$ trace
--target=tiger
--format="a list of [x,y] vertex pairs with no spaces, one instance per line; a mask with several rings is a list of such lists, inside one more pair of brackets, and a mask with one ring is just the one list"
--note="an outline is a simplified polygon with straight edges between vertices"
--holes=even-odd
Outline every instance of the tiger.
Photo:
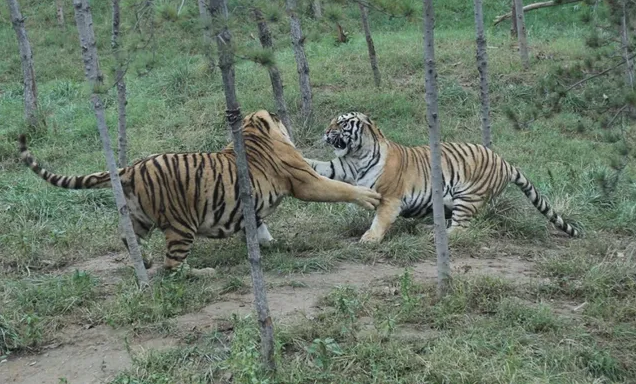
[[[376,211],[371,225],[359,241],[367,244],[381,242],[389,228],[399,216],[410,218],[421,218],[432,212],[431,158],[429,146],[409,147],[390,141],[367,115],[359,112],[349,112],[332,119],[322,138],[324,142],[333,147],[336,157],[329,161],[305,159],[316,172],[331,179],[343,181],[351,184],[370,187],[382,194],[382,200]],[[512,182],[518,186],[537,209],[558,228],[573,237],[579,236],[579,231],[557,214],[522,172],[488,148],[478,144],[442,142],[441,149],[444,206],[446,212],[450,211],[450,225],[446,227],[449,235],[467,228],[471,220],[483,205],[500,194],[508,183]]]
[[[147,240],[154,229],[159,228],[165,236],[167,250],[163,266],[167,270],[174,270],[183,266],[197,236],[212,238],[224,238],[244,229],[244,218],[239,193],[236,158],[233,143],[229,143],[222,151],[214,153],[168,153],[152,155],[118,170],[134,231],[137,239]],[[371,210],[379,204],[381,196],[370,188],[352,185],[327,178],[318,174],[306,163],[290,138],[289,132],[276,114],[263,110],[246,115],[242,122],[242,134],[244,139],[257,223],[257,235],[259,243],[266,246],[274,241],[263,219],[273,213],[284,197],[289,196],[305,201],[318,202],[344,202],[353,203]],[[63,176],[52,173],[42,168],[28,150],[25,135],[19,135],[19,147],[22,160],[34,172],[53,186],[70,189],[110,188],[111,184],[110,172],[99,172],[81,176]],[[145,268],[151,268],[153,262],[145,260]],[[124,245],[128,248],[125,236],[121,234]],[[194,268],[189,268],[193,273],[199,271]]]

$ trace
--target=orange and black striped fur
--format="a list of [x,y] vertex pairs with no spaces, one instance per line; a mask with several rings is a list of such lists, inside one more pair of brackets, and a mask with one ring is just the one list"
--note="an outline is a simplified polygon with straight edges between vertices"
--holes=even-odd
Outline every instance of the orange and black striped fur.
[[[164,266],[169,269],[180,266],[189,254],[196,235],[214,238],[223,238],[243,229],[244,224],[242,207],[240,202],[235,152],[232,143],[219,153],[173,153],[152,155],[125,168],[118,169],[136,235],[144,240],[156,226],[165,234],[167,249]],[[266,226],[262,220],[274,211],[284,196],[291,196],[305,201],[328,202],[350,202],[372,209],[379,204],[380,195],[368,188],[354,186],[318,175],[306,162],[290,140],[287,130],[276,115],[262,110],[246,116],[243,121],[243,131],[258,224],[258,236],[260,244],[266,244],[273,240]],[[20,136],[21,157],[28,166],[43,179],[54,186],[71,189],[110,188],[110,177],[108,171],[81,176],[60,176],[41,168],[27,149],[25,137]]]
[[[389,141],[372,121],[364,114],[355,112],[342,115],[332,120],[322,139],[334,147],[336,158],[327,162],[305,159],[321,175],[355,185],[366,186],[378,191],[382,196],[382,201],[376,212],[371,228],[361,238],[361,242],[378,242],[382,240],[387,230],[397,217],[423,217],[432,211],[432,200],[430,150],[428,146],[408,147]],[[449,232],[467,227],[471,219],[484,204],[501,193],[510,181],[519,186],[535,207],[557,227],[571,236],[578,236],[578,231],[562,219],[520,171],[489,149],[481,145],[462,143],[442,143],[443,195],[446,210],[452,210]]]

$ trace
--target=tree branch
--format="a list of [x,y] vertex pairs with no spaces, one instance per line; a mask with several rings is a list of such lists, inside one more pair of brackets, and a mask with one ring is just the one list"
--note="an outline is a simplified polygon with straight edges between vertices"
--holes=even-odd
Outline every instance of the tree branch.
[[[581,0],[564,0],[561,2],[553,1],[549,1],[530,4],[522,8],[524,13],[528,11],[542,8],[555,6],[568,4],[583,1]],[[512,17],[512,12],[499,16],[494,20],[493,25],[496,25],[503,21]]]
[[612,118],[607,124],[607,128],[611,127],[611,126],[618,116],[628,107],[629,107],[629,104],[627,104],[625,105],[619,109],[619,110]]

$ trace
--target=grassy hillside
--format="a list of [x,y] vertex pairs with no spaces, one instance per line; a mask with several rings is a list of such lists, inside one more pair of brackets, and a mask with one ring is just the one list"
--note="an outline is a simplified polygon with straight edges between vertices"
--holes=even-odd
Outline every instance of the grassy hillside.
[[[598,182],[602,175],[610,175],[622,143],[596,120],[585,116],[586,102],[575,95],[567,98],[559,114],[536,118],[517,130],[505,115],[511,111],[526,117],[545,96],[541,83],[556,66],[569,66],[584,57],[587,29],[579,20],[585,5],[570,5],[527,13],[532,69],[523,72],[506,24],[487,28],[494,149],[526,174],[561,213],[579,223],[587,235],[583,240],[561,239],[515,186],[478,217],[470,231],[451,243],[454,258],[499,256],[529,260],[538,278],[530,281],[458,274],[450,298],[434,303],[430,280],[417,281],[406,271],[382,283],[397,290],[392,296],[367,288],[338,286],[323,299],[321,313],[277,329],[281,371],[270,382],[424,382],[447,383],[509,382],[631,382],[636,375],[635,276],[636,173],[629,165],[612,193],[606,193]],[[115,383],[220,382],[231,371],[235,382],[265,382],[256,365],[258,336],[253,319],[233,319],[233,339],[220,332],[194,336],[175,326],[175,317],[195,312],[231,293],[250,291],[244,245],[239,239],[197,241],[189,261],[193,266],[217,268],[220,272],[215,278],[155,277],[153,294],[136,293],[129,269],[123,267],[107,278],[94,271],[72,271],[93,258],[124,253],[117,231],[117,216],[111,191],[69,191],[51,188],[18,162],[15,140],[24,131],[20,59],[6,8],[0,10],[0,114],[0,351],[12,350],[12,356],[40,351],[70,325],[105,324],[133,335],[179,335],[184,343],[168,351],[143,353],[134,360],[134,367],[118,376]],[[351,41],[336,46],[334,23],[303,18],[314,96],[315,118],[308,126],[300,127],[296,69],[284,14],[272,27],[276,41],[276,61],[281,71],[299,145],[304,154],[326,159],[332,152],[320,143],[321,133],[329,120],[339,113],[355,110],[369,114],[392,140],[407,144],[427,144],[425,113],[421,21],[370,12],[383,87],[375,89],[355,6],[340,12]],[[126,48],[135,48],[127,75],[130,160],[163,151],[217,151],[227,143],[220,72],[208,73],[195,2],[186,2],[179,16],[175,12],[181,1],[157,0],[153,26],[142,24],[143,36],[134,31],[133,1],[124,1]],[[30,134],[30,149],[47,168],[61,174],[85,174],[106,168],[86,89],[71,5],[66,8],[67,28],[57,28],[53,2],[21,1],[33,49],[40,104],[48,126]],[[290,276],[286,284],[294,287],[296,273],[338,270],[340,263],[387,263],[405,268],[434,258],[428,224],[399,219],[382,245],[363,247],[354,242],[371,223],[371,213],[342,204],[310,204],[288,199],[267,222],[279,244],[263,252],[268,276]],[[443,140],[480,142],[478,75],[474,62],[473,6],[463,0],[437,0],[436,40]],[[266,69],[239,58],[236,64],[237,93],[243,112],[275,108]],[[109,2],[92,2],[102,68],[112,84]],[[241,55],[258,46],[255,27],[241,2],[230,0],[234,32]],[[108,125],[115,128],[117,115],[115,89],[105,95]],[[486,3],[486,22],[508,11],[507,0]],[[160,264],[165,242],[157,232],[146,248]],[[574,314],[562,308],[583,303],[587,304]],[[625,127],[629,139],[633,141],[633,127]],[[414,2],[418,18],[421,2]],[[371,331],[360,324],[371,321]]]

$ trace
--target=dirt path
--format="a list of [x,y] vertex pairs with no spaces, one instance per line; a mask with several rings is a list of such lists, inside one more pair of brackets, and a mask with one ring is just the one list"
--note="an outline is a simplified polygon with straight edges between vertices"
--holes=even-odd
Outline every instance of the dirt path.
[[[130,367],[132,362],[124,343],[125,331],[114,330],[105,325],[89,329],[69,327],[63,331],[59,344],[51,346],[41,354],[19,357],[0,363],[0,383],[22,383],[27,384],[60,383],[60,378],[65,378],[68,383],[91,384],[109,382],[117,373]],[[382,263],[370,265],[342,263],[329,273],[295,274],[283,277],[268,276],[268,281],[273,287],[268,290],[268,299],[272,317],[279,322],[291,321],[295,316],[313,314],[319,310],[316,306],[319,300],[335,286],[348,284],[360,287],[366,287],[381,284],[382,280],[403,273],[404,268]],[[223,301],[215,302],[194,313],[185,314],[175,319],[181,329],[205,332],[220,326],[233,313],[244,315],[252,311],[252,292],[245,294],[230,293],[223,296]],[[527,279],[535,277],[531,262],[515,256],[484,259],[467,257],[453,260],[454,273],[485,274],[514,279]],[[100,276],[112,275],[113,271],[123,266],[121,259],[108,255],[72,267],[91,271]],[[178,339],[163,337],[131,341],[133,350],[169,348],[178,344]],[[426,261],[411,266],[416,281],[436,278],[435,261]],[[281,285],[294,280],[300,288]]]

